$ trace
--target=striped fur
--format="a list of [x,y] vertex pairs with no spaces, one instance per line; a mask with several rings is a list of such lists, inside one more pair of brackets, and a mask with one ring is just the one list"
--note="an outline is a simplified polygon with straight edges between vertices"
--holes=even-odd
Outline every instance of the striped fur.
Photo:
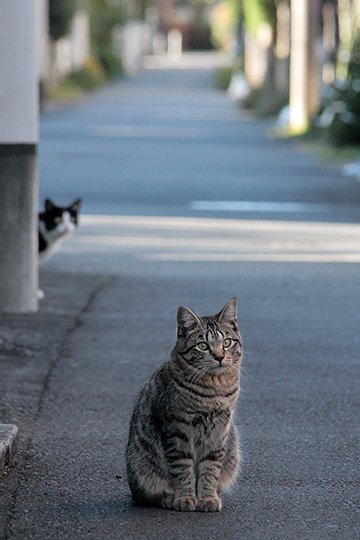
[[240,366],[242,354],[242,340],[237,326],[236,311],[236,300],[232,298],[218,315],[198,318],[189,308],[180,307],[177,314],[178,326],[177,340],[169,359],[157,369],[141,391],[133,412],[126,454],[128,479],[134,503],[139,504],[160,506],[182,511],[221,511],[221,493],[235,481],[239,467],[240,459],[237,431],[233,421],[233,415],[239,391]]

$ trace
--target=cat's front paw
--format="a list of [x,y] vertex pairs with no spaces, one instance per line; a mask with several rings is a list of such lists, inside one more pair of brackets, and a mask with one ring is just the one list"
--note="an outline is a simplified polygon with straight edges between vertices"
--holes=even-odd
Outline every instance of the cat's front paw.
[[164,494],[161,500],[161,507],[164,508],[169,509],[173,509],[174,505],[174,495],[172,494]]
[[207,512],[214,512],[221,511],[221,499],[218,497],[206,497],[199,499],[198,503],[197,508],[198,511]]
[[191,511],[195,511],[197,506],[196,500],[194,497],[190,496],[186,496],[182,497],[179,497],[174,500],[173,504],[173,508],[178,511],[183,511],[187,512]]

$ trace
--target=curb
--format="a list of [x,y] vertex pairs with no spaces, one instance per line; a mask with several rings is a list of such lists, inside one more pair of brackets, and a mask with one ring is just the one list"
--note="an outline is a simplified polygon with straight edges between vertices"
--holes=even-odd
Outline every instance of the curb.
[[0,475],[7,468],[12,467],[15,463],[16,448],[18,435],[18,430],[17,426],[9,424],[0,424]]

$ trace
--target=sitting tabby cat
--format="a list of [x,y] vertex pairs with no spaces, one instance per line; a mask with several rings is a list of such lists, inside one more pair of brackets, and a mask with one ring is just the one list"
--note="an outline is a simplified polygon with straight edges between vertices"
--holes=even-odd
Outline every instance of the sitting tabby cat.
[[56,206],[50,199],[45,199],[45,211],[39,213],[39,259],[42,261],[50,257],[60,246],[65,237],[75,231],[78,224],[78,217],[81,201],[81,199],[77,199],[68,207]]
[[233,415],[239,391],[240,366],[242,355],[242,340],[237,326],[236,309],[236,299],[231,299],[219,314],[212,316],[198,317],[189,308],[179,307],[177,316],[178,326],[177,339],[169,360],[158,368],[141,391],[132,416],[126,454],[128,479],[134,503],[139,504],[160,506],[181,511],[200,511],[209,512],[221,510],[221,493],[235,481],[240,462],[240,455],[237,432],[233,419]]

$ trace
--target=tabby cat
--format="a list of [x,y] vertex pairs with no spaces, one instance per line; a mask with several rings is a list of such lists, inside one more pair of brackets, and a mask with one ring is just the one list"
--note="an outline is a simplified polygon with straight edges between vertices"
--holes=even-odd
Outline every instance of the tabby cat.
[[219,313],[213,316],[198,317],[187,307],[179,307],[177,315],[177,340],[169,359],[157,369],[142,389],[133,412],[126,453],[128,481],[135,504],[160,506],[181,511],[198,511],[209,512],[221,510],[221,493],[234,482],[238,472],[240,461],[237,431],[233,419],[233,415],[239,391],[240,367],[242,355],[242,340],[237,326],[236,299],[231,299]]
[[74,232],[78,224],[78,217],[81,201],[81,199],[77,199],[70,205],[66,207],[56,205],[49,199],[45,199],[45,210],[39,213],[39,226],[38,230],[39,236],[39,259],[42,261],[48,258],[58,249],[65,237]]

